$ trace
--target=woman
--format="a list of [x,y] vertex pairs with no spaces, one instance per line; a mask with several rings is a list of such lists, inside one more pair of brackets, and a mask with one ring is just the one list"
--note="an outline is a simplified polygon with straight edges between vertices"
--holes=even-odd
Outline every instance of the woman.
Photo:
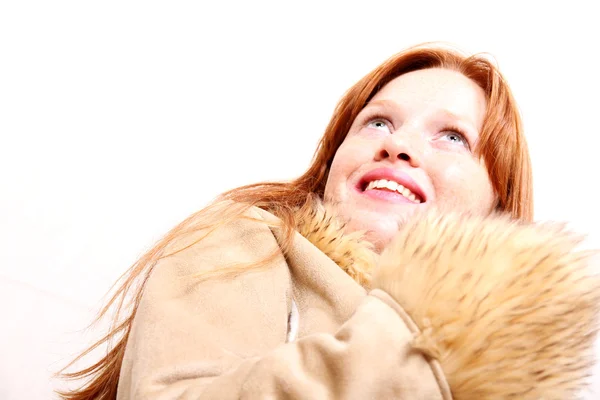
[[109,335],[99,342],[118,341],[104,359],[88,369],[68,376],[92,378],[88,386],[63,396],[70,399],[261,398],[353,398],[467,399],[482,398],[572,398],[581,388],[590,365],[600,283],[587,272],[589,255],[575,251],[579,238],[554,225],[533,225],[530,162],[517,108],[507,84],[490,61],[439,47],[418,45],[391,58],[354,85],[340,101],[308,172],[293,182],[250,185],[225,193],[219,200],[177,226],[132,268],[107,308],[131,298],[131,307]]

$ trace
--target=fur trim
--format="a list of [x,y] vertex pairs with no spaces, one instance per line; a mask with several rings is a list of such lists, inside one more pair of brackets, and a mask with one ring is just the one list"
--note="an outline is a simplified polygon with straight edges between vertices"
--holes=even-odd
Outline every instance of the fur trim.
[[374,272],[373,287],[381,289],[392,295],[413,319],[422,331],[414,340],[414,346],[439,361],[452,390],[454,399],[573,399],[581,388],[593,362],[593,344],[598,328],[598,309],[600,302],[600,278],[590,272],[590,253],[575,251],[583,238],[566,231],[562,225],[519,223],[500,216],[483,218],[454,215],[438,215],[431,212],[411,219],[381,255],[379,268]]
[[330,258],[358,283],[367,288],[371,281],[371,272],[375,264],[376,255],[371,244],[363,239],[364,233],[360,232],[344,233],[345,223],[337,218],[337,213],[333,206],[323,204],[320,199],[309,199],[296,215],[296,230]]

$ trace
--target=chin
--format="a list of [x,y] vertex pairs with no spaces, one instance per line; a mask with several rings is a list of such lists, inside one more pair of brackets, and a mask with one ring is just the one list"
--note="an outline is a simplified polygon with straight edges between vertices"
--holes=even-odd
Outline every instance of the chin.
[[382,251],[397,233],[399,229],[399,222],[396,220],[385,219],[387,220],[375,220],[363,221],[357,226],[352,226],[356,224],[352,224],[348,227],[354,231],[358,231],[360,230],[365,231],[365,238],[376,247],[374,248],[378,253]]

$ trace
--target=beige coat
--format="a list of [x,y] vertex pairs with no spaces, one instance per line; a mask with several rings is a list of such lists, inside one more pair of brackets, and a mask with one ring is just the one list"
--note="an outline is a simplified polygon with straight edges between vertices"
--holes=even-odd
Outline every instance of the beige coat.
[[[381,256],[375,256],[356,235],[343,235],[338,221],[319,204],[299,216],[301,222],[289,252],[278,251],[284,237],[274,216],[256,208],[248,210],[249,219],[240,219],[225,225],[183,251],[159,261],[148,280],[131,330],[120,375],[117,399],[424,399],[572,399],[589,366],[600,285],[596,279],[586,277],[587,258],[573,251],[577,240],[556,226],[522,226],[498,217],[490,220],[454,216],[414,218]],[[199,275],[245,263],[258,262],[275,254],[267,265],[232,277],[203,279]],[[179,244],[190,244],[206,232],[200,232]]]

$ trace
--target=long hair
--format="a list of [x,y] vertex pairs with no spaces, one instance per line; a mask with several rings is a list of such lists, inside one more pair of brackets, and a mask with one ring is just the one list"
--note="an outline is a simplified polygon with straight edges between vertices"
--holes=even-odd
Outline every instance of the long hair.
[[[108,345],[108,352],[100,361],[80,371],[60,374],[65,379],[87,379],[87,383],[78,390],[60,393],[63,398],[71,400],[96,399],[115,399],[118,381],[126,344],[146,280],[157,261],[167,256],[173,243],[190,232],[202,230],[210,231],[240,216],[251,206],[261,207],[279,217],[286,233],[282,251],[290,246],[293,232],[295,210],[305,205],[311,197],[322,197],[333,158],[357,115],[380,89],[393,79],[408,72],[429,68],[445,68],[457,71],[476,82],[484,91],[487,101],[487,109],[476,154],[484,161],[497,197],[497,210],[506,212],[514,218],[529,221],[533,220],[533,204],[530,161],[519,112],[509,87],[493,62],[484,55],[467,55],[445,46],[426,44],[410,48],[395,55],[369,73],[347,91],[338,104],[321,140],[308,170],[298,178],[289,182],[267,182],[240,187],[222,194],[210,205],[192,215],[173,229],[126,272],[118,282],[114,293],[99,315],[99,320],[115,307],[116,315],[109,333],[76,358],[66,369],[98,347]],[[236,269],[227,272],[242,272]]]

